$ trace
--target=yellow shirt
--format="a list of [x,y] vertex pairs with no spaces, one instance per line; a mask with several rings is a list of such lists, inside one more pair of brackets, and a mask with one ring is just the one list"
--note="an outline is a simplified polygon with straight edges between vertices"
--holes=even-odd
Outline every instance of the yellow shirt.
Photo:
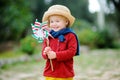
[[73,80],[73,78],[72,77],[68,78],[57,78],[49,77],[45,77],[45,80]]

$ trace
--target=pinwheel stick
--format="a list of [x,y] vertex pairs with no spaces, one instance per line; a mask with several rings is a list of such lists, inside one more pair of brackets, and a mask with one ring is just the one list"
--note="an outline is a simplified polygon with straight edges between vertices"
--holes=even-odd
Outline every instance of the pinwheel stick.
[[[52,60],[50,59],[51,70],[54,71],[53,64],[52,65]],[[46,42],[48,47],[49,45],[49,40],[48,37],[46,41],[48,42]]]
[[[49,31],[50,30],[46,28],[47,24],[47,22],[43,22],[43,23],[38,22],[37,18],[34,24],[31,24],[33,32],[33,35],[32,36],[36,39],[37,39],[39,43],[41,43],[45,40],[43,39],[48,39],[46,40],[47,42],[47,46],[49,46],[49,41],[48,36],[50,36]],[[53,67],[52,60],[50,58],[50,63],[52,71],[54,70]]]

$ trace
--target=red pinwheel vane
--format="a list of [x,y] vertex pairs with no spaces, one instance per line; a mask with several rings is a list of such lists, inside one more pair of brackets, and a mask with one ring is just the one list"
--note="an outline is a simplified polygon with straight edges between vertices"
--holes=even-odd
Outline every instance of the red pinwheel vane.
[[47,22],[43,22],[43,23],[38,22],[37,18],[34,24],[31,24],[33,33],[32,36],[36,39],[37,39],[39,43],[42,43],[44,39],[45,39],[49,38],[47,37],[51,35],[49,33],[50,29],[48,28],[47,27]]

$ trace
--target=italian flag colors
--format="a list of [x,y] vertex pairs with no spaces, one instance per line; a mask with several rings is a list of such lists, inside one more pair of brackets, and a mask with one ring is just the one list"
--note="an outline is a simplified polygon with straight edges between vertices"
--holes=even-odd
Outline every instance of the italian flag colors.
[[48,38],[50,29],[48,28],[47,27],[47,22],[43,22],[43,23],[38,22],[37,18],[35,22],[33,23],[35,24],[31,24],[32,28],[33,34],[32,33],[33,38],[37,39],[39,43],[42,43],[45,38]]

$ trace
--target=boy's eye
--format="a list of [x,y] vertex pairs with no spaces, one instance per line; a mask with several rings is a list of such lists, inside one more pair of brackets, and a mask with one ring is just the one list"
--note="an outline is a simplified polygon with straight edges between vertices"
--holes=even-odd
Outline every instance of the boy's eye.
[[55,21],[58,22],[60,21]]
[[50,21],[50,23],[53,23],[53,21]]

